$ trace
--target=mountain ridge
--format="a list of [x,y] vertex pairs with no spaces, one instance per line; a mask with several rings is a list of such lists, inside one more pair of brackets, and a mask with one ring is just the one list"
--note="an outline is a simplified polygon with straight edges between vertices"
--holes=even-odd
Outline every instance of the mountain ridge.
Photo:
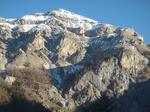
[[[149,73],[150,47],[144,43],[144,38],[133,29],[116,26],[110,24],[102,23],[96,21],[59,8],[58,10],[50,11],[46,13],[38,13],[30,15],[26,15],[18,19],[0,19],[0,63],[0,67],[2,74],[3,72],[7,75],[7,70],[11,69],[25,70],[31,68],[39,70],[46,70],[51,80],[51,88],[48,88],[48,96],[42,96],[44,97],[48,97],[48,101],[60,104],[64,108],[70,109],[77,108],[77,112],[84,112],[84,108],[87,112],[95,111],[90,109],[91,103],[103,98],[110,99],[112,103],[108,106],[115,108],[108,112],[119,112],[120,109],[123,112],[132,112],[133,110],[137,112],[149,112],[147,111],[143,111],[143,108],[149,108],[144,105],[140,105],[136,100],[132,101],[128,95],[124,95],[132,85],[149,81],[150,77]],[[123,105],[116,104],[119,102],[126,103],[126,101],[123,101],[124,97],[133,103],[133,108],[130,107],[125,111]],[[146,95],[147,99],[140,100],[145,104],[149,102],[150,97]],[[45,105],[47,105],[47,100],[39,100]],[[139,90],[135,87],[134,93]],[[110,107],[105,107],[104,110],[105,111]],[[58,109],[57,112],[64,112]],[[149,88],[149,85],[145,86]]]

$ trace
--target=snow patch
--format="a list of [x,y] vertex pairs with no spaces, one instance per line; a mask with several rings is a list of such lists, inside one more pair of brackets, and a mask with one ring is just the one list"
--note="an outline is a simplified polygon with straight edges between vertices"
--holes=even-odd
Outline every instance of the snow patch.
[[143,42],[144,42],[144,38],[140,35],[137,37]]
[[54,12],[57,16],[70,18],[80,20],[89,21],[87,22],[97,23],[97,21],[93,20],[83,16],[81,16],[72,12],[62,9],[60,9],[52,11],[53,14]]
[[37,25],[19,25],[21,26],[18,26],[22,28],[24,32],[28,32],[29,31],[34,27]]
[[36,26],[36,28],[43,29],[43,30],[47,29],[51,29],[48,25],[44,24],[40,24]]
[[92,25],[94,26],[90,29],[93,30],[103,27],[107,27],[107,28],[115,30],[115,29],[118,27],[110,24],[102,23],[98,23],[94,25]]
[[96,21],[83,16],[81,16],[77,14],[73,13],[69,11],[67,11],[63,9],[58,9],[60,10],[55,10],[50,13],[55,15],[53,16],[59,17],[61,19],[62,18],[63,19],[62,22],[66,24],[67,27],[77,28],[80,27],[85,28],[87,30],[91,29],[93,25],[97,24],[99,22]]
[[31,24],[29,25],[20,25],[19,28],[20,26],[23,30],[23,32],[27,32],[31,30],[33,31],[36,30],[47,30],[45,29],[50,30],[52,29],[47,25],[43,24]]
[[51,30],[51,29],[48,25],[41,23],[43,24],[36,24],[35,27],[34,27],[31,29],[32,31],[37,30]]
[[5,26],[6,27],[13,28],[17,26],[18,25],[14,25],[9,23],[0,23],[0,26]]
[[6,21],[11,22],[17,20],[15,19],[6,19]]
[[25,15],[27,16],[23,16],[21,19],[35,21],[45,21],[50,18],[50,16],[46,16],[40,15],[39,16],[35,15]]
[[110,33],[109,35],[108,33],[108,38],[111,37],[115,37],[119,34],[115,33]]
[[92,30],[93,30],[97,29],[101,27],[101,24],[98,23],[98,24],[93,25],[91,29]]

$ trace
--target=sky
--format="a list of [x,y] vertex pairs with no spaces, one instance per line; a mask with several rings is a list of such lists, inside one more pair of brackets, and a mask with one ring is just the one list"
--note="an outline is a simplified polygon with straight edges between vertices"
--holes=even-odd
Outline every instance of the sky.
[[134,28],[138,33],[144,37],[145,43],[150,43],[150,0],[0,0],[0,15],[1,17],[10,18],[18,18],[24,15],[36,13],[34,12],[48,12],[48,11],[57,9],[62,8],[76,13],[96,20],[98,21],[107,23],[123,27],[127,27]]

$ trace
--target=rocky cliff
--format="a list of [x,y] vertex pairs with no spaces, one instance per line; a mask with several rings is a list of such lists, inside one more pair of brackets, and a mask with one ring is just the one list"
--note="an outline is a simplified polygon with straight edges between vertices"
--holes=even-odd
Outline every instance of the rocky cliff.
[[[7,69],[26,69],[30,68],[47,70],[49,74],[51,87],[48,87],[48,93],[43,96],[53,103],[60,104],[63,108],[80,112],[146,112],[150,112],[150,79],[150,47],[144,43],[143,37],[133,29],[129,28],[124,28],[96,21],[76,14],[59,8],[58,10],[50,11],[46,13],[37,13],[24,16],[18,19],[10,19],[0,18],[0,68],[1,74],[7,75]],[[47,101],[42,100],[44,107],[46,102]],[[63,111],[65,110],[57,109],[57,111]],[[50,111],[56,111],[54,108]],[[38,94],[42,94],[41,91]]]

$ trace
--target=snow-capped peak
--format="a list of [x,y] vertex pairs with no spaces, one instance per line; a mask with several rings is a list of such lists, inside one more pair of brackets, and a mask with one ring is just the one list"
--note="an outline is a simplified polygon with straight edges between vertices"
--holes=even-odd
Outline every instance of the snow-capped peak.
[[39,28],[36,26],[43,24],[48,25],[46,24],[50,22],[48,21],[53,21],[53,20],[58,22],[62,24],[67,28],[81,28],[86,31],[92,29],[92,27],[98,24],[98,22],[96,21],[83,16],[81,16],[72,12],[62,9],[57,9],[59,10],[54,10],[47,13],[35,13],[30,15],[26,15],[20,18],[16,19],[7,19],[3,18],[3,21],[0,21],[0,25],[5,27],[6,26],[10,27],[11,29],[18,28],[18,27],[22,29],[21,31],[24,32],[26,32],[30,30],[34,27],[35,27]]
[[63,24],[64,22],[67,27],[78,28],[78,27],[85,28],[87,30],[91,29],[93,26],[94,25],[98,24],[98,22],[94,20],[88,18],[74,13],[63,9],[60,9],[56,10],[49,12],[49,14],[57,18],[59,18],[59,20],[62,20]]
[[[71,32],[78,34],[84,34],[85,32],[88,34],[85,36],[90,37],[94,35],[96,37],[104,36],[104,35],[109,37],[116,36],[116,32],[114,31],[118,28],[116,26],[109,24],[104,23],[100,23],[96,21],[80,15],[74,13],[63,9],[57,9],[59,10],[55,10],[45,13],[35,13],[30,15],[26,15],[22,17],[19,19],[8,19],[2,18],[0,22],[0,26],[2,26],[6,28],[10,28],[10,30],[17,29],[15,28],[19,29],[20,32],[27,32],[33,29],[39,30],[50,29],[54,27],[58,27],[55,29],[61,29],[63,30],[64,28]],[[90,31],[89,33],[86,32]],[[133,30],[132,32],[134,32]],[[92,35],[90,35],[91,33]]]
[[74,13],[63,9],[57,9],[59,10],[55,10],[50,12],[51,14],[55,14],[56,16],[68,18],[73,19],[82,20],[87,21],[93,23],[97,23],[97,21],[91,19],[80,15]]

